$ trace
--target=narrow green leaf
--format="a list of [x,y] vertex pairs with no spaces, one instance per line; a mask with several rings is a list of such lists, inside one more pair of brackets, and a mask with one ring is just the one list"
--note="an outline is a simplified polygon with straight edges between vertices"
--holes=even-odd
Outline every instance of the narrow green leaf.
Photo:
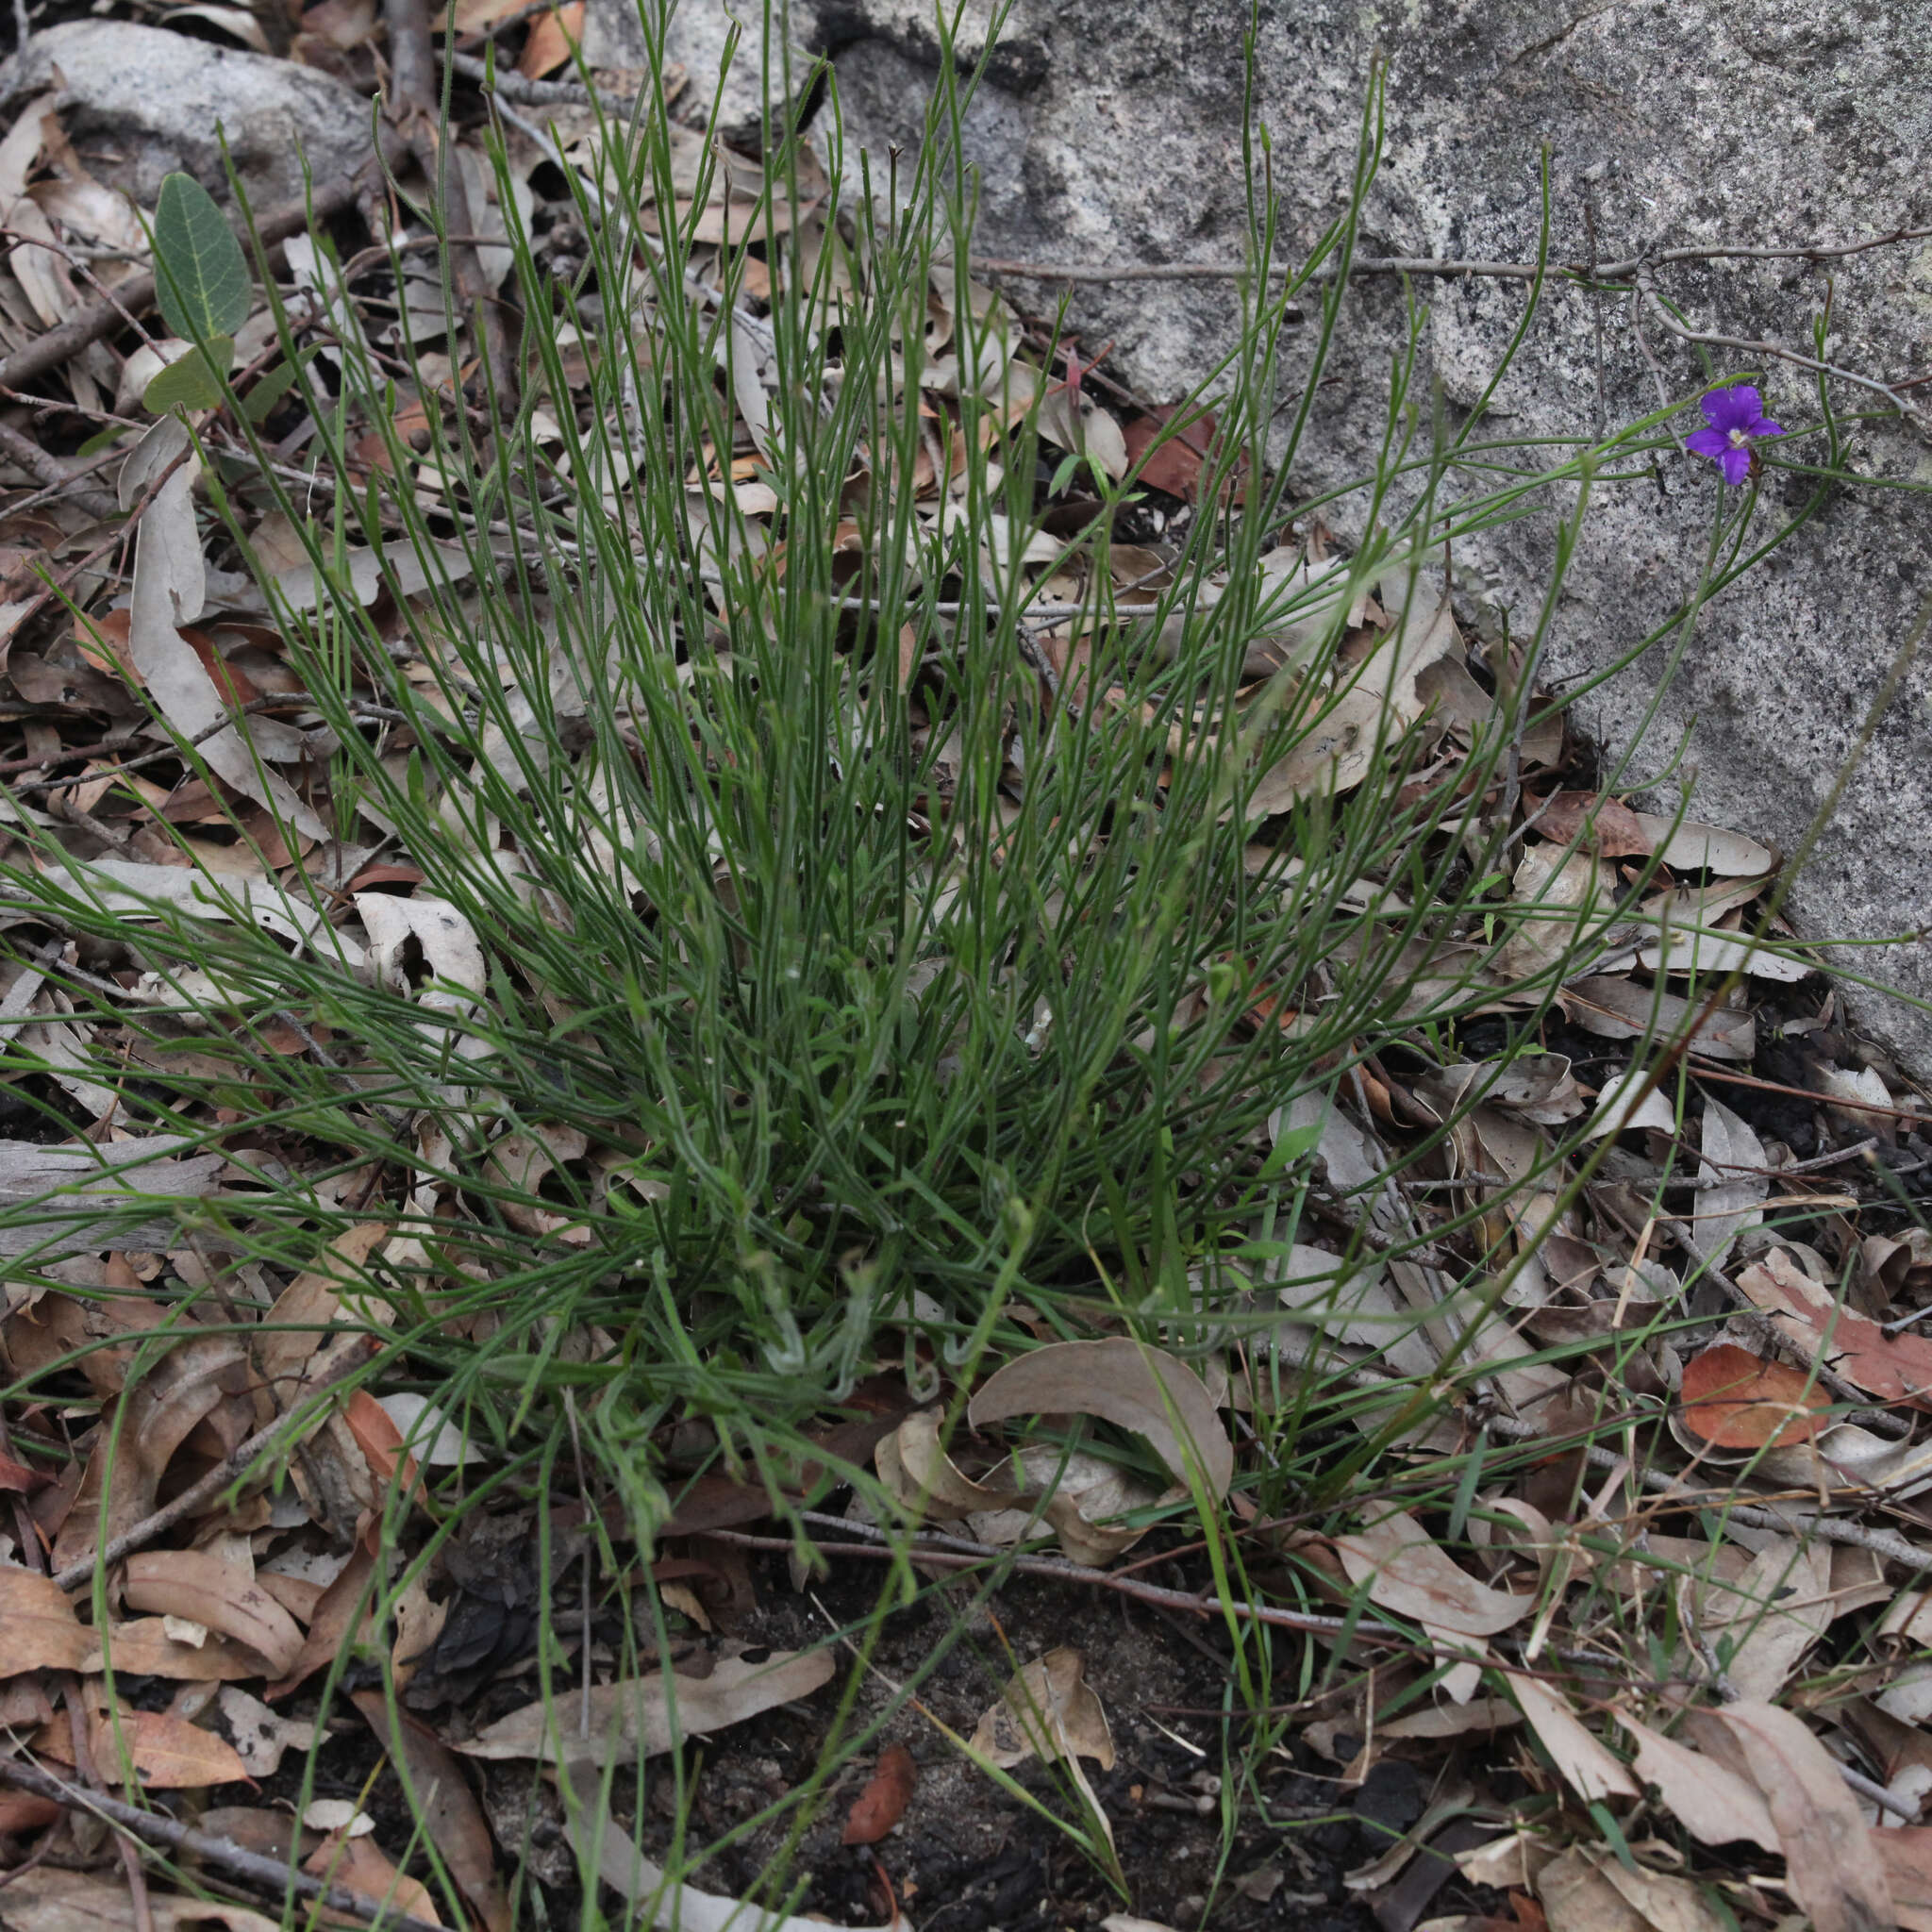
[[192,341],[234,334],[247,315],[250,302],[250,280],[242,249],[211,196],[192,176],[176,171],[163,178],[152,229],[159,308],[171,333]]
[[111,446],[125,437],[135,433],[128,425],[122,424],[110,424],[86,440],[75,452],[76,457],[83,458],[92,456]]

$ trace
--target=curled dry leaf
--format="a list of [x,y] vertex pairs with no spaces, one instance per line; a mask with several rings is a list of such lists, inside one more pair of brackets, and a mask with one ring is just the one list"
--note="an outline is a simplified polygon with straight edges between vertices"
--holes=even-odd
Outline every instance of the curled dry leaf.
[[1233,1475],[1233,1446],[1208,1391],[1194,1371],[1163,1350],[1125,1338],[1095,1341],[1053,1343],[1026,1354],[995,1373],[974,1396],[967,1414],[973,1426],[1030,1413],[1093,1414],[1144,1437],[1177,1482],[1188,1483],[1196,1472],[1212,1497],[1224,1496]]
[[1012,1506],[1017,1492],[1008,1488],[980,1485],[959,1472],[938,1440],[941,1418],[938,1409],[924,1409],[907,1416],[894,1433],[881,1438],[874,1452],[874,1466],[888,1490],[916,1516],[953,1521],[974,1513],[1003,1510]]
[[1047,1761],[1091,1757],[1105,1770],[1113,1768],[1115,1752],[1104,1707],[1084,1677],[1085,1658],[1080,1651],[1062,1645],[1027,1665],[1011,1679],[999,1699],[982,1715],[972,1740],[974,1752],[1000,1768],[1009,1769],[1036,1756]]
[[258,1654],[270,1676],[280,1677],[303,1652],[304,1635],[288,1611],[245,1574],[203,1551],[140,1552],[126,1558],[125,1596],[129,1607],[185,1619],[219,1632]]
[[[809,1695],[831,1678],[835,1666],[829,1652],[771,1652],[756,1664],[741,1657],[719,1659],[708,1678],[693,1679],[659,1672],[594,1688],[589,1697],[588,1730],[591,1749],[608,1749],[614,1732],[619,1749],[651,1756],[669,1750],[681,1737],[703,1734],[734,1724],[773,1707]],[[529,1758],[552,1763],[565,1757],[575,1740],[558,1741],[555,1727],[559,1715],[575,1721],[585,1707],[580,1700],[567,1704],[535,1702],[508,1714],[457,1748],[465,1755],[487,1759]]]
[[894,1742],[881,1752],[873,1776],[850,1809],[841,1835],[841,1843],[848,1846],[874,1843],[883,1839],[903,1817],[917,1779],[917,1766],[908,1749]]
[[1604,1084],[1586,1134],[1591,1139],[1652,1126],[1667,1133],[1675,1129],[1675,1110],[1662,1085],[1651,1085],[1652,1069],[1633,1067]]
[[1690,1434],[1718,1448],[1745,1450],[1786,1446],[1813,1438],[1822,1425],[1821,1411],[1829,1410],[1830,1398],[1809,1374],[1781,1362],[1762,1359],[1737,1344],[1719,1343],[1691,1358],[1683,1368],[1681,1422]]
[[1932,1391],[1932,1340],[1909,1331],[1889,1335],[1878,1324],[1842,1305],[1833,1290],[1807,1274],[1786,1249],[1774,1248],[1759,1261],[1738,1272],[1738,1286],[1757,1308],[1766,1314],[1802,1357],[1820,1360],[1835,1374],[1883,1401],[1926,1406],[1922,1397]]
[[1175,1500],[1183,1493],[1176,1487],[1161,1491],[1103,1457],[1051,1442],[1023,1444],[1006,1466],[1023,1475],[1026,1488],[1000,1510],[973,1512],[967,1519],[974,1540],[1005,1548],[1040,1535],[1042,1523],[1052,1529],[1068,1559],[1091,1567],[1102,1566],[1141,1541],[1146,1530],[1118,1521],[1128,1514]]

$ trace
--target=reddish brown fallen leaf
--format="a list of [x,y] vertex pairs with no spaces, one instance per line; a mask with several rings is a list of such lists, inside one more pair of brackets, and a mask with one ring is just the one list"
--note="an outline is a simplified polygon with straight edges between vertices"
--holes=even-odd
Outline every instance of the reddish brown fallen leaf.
[[367,1631],[373,1619],[368,1595],[375,1562],[366,1548],[358,1545],[348,1562],[319,1601],[305,1641],[279,1682],[270,1683],[262,1694],[272,1701],[289,1693],[317,1670],[325,1668],[350,1640],[351,1623],[360,1624],[358,1635]]
[[[1215,418],[1209,411],[1174,435],[1148,458],[1140,478],[1149,486],[1187,501],[1193,501],[1199,487],[1199,476],[1215,432]],[[1173,405],[1156,408],[1124,425],[1124,440],[1130,462],[1139,462],[1165,429],[1174,413]]]
[[1816,1411],[1829,1409],[1830,1398],[1807,1373],[1781,1362],[1762,1359],[1741,1346],[1720,1342],[1685,1363],[1682,1383],[1682,1421],[1688,1429],[1715,1447],[1728,1449],[1784,1448],[1813,1438],[1824,1420]]
[[1525,809],[1534,819],[1534,829],[1541,839],[1565,846],[1584,833],[1584,845],[1603,858],[1650,855],[1655,843],[1632,809],[1616,799],[1585,791],[1568,791],[1552,794],[1546,801],[1525,798]]
[[1738,1272],[1738,1285],[1757,1309],[1770,1315],[1801,1354],[1821,1358],[1835,1374],[1882,1400],[1932,1407],[1932,1340],[1912,1332],[1888,1335],[1876,1323],[1841,1305],[1831,1288],[1807,1276],[1788,1252],[1774,1248],[1763,1259]]
[[17,1493],[30,1493],[45,1484],[51,1479],[0,1453],[0,1491]]
[[342,1418],[375,1475],[385,1482],[394,1482],[400,1465],[404,1488],[408,1489],[415,1483],[417,1466],[414,1459],[403,1454],[403,1436],[394,1422],[366,1389],[358,1389],[345,1406]]
[[586,9],[584,0],[568,0],[568,4],[542,14],[533,22],[516,71],[525,78],[538,79],[567,63],[582,35]]
[[[436,1900],[421,1881],[401,1873],[368,1835],[342,1839],[332,1833],[304,1863],[304,1871],[353,1892],[372,1907],[403,1912],[432,1924],[442,1924]],[[345,1914],[323,1913],[325,1922],[346,1927],[356,1923]]]
[[0,1791],[0,1837],[20,1836],[46,1825],[61,1815],[60,1807],[53,1800],[20,1791]]
[[841,1842],[846,1846],[872,1844],[883,1839],[901,1819],[909,1801],[916,1781],[917,1768],[910,1753],[904,1745],[891,1744],[880,1755],[874,1774],[848,1813]]
[[105,1772],[131,1762],[144,1790],[195,1789],[250,1780],[245,1765],[230,1743],[187,1720],[163,1711],[136,1711],[114,1718],[110,1713],[95,1713],[90,1727],[90,1747],[96,1766]]

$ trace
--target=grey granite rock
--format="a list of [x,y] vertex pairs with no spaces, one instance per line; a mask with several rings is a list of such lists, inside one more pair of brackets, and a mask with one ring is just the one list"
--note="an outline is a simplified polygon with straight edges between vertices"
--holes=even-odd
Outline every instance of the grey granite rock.
[[182,168],[225,198],[227,182],[217,128],[225,133],[230,152],[258,210],[279,205],[303,194],[302,158],[319,181],[360,166],[370,151],[370,107],[362,96],[329,75],[283,60],[209,43],[180,33],[112,20],[70,21],[33,34],[24,50],[0,65],[0,95],[10,100],[45,88],[60,88],[68,98],[62,125],[98,175],[152,208],[163,175]]
[[[1522,259],[1534,254],[1548,146],[1554,253],[1585,258],[1591,218],[1603,259],[1674,245],[1854,240],[1932,220],[1932,0],[1261,0],[1257,94],[1288,217],[1282,255],[1305,248],[1344,206],[1373,52],[1389,59],[1384,163],[1368,206],[1363,247],[1394,255]],[[1793,848],[1825,795],[1897,644],[1932,583],[1932,503],[1885,483],[1932,484],[1932,453],[1895,424],[1853,433],[1855,466],[1878,481],[1846,491],[1761,567],[1705,610],[1666,689],[1661,647],[1581,701],[1580,715],[1636,777],[1696,772],[1696,810]],[[981,73],[965,139],[982,177],[978,246],[987,256],[1069,264],[1220,260],[1241,252],[1241,147],[1245,0],[1019,0]],[[1874,941],[1932,924],[1932,646],[1880,726],[1790,902],[1807,933]],[[1805,346],[1828,288],[1837,358],[1890,379],[1932,371],[1932,249],[1922,242],[1847,258],[1826,273],[1803,262],[1737,262],[1660,270],[1659,284],[1701,327]],[[1618,660],[1679,604],[1703,555],[1718,493],[1710,466],[1675,458],[1641,483],[1601,486],[1550,635],[1547,671],[1574,680]],[[1657,406],[1656,383],[1631,330],[1628,303],[1554,295],[1496,401],[1512,432],[1577,438]],[[906,0],[798,0],[788,18],[794,47],[833,57],[851,150],[916,142],[937,60],[930,8]],[[1113,370],[1149,399],[1169,400],[1203,377],[1232,339],[1233,295],[1224,283],[1077,285],[1071,316],[1090,345],[1115,341]],[[1379,425],[1388,358],[1404,322],[1399,286],[1361,283],[1295,480],[1313,491],[1360,473]],[[1455,415],[1474,404],[1523,308],[1521,286],[1474,280],[1426,285],[1425,358]],[[1458,559],[1459,591],[1481,621],[1532,623],[1547,579],[1554,519],[1522,523]],[[1845,964],[1932,999],[1932,944],[1920,941],[1843,955]],[[1932,1066],[1932,1016],[1873,994],[1855,1010],[1922,1067]],[[1795,427],[1818,420],[1810,378],[1785,364],[1765,384],[1772,413]],[[719,0],[685,0],[675,31],[693,50],[721,43]],[[1702,380],[1692,350],[1647,330],[1674,399]],[[969,61],[983,53],[987,8],[974,2],[959,37]],[[1762,514],[1782,521],[1805,492],[1774,478]],[[1050,309],[1053,284],[1013,283],[1015,295]],[[746,5],[747,50],[757,57],[758,10]]]

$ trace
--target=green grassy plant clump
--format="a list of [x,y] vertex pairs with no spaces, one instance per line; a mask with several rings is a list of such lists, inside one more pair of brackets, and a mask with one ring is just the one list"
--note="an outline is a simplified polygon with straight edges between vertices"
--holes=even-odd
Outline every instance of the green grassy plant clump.
[[[947,69],[912,158],[845,155],[829,90],[829,170],[781,123],[722,243],[694,234],[729,154],[680,128],[650,88],[626,118],[599,114],[569,174],[589,258],[569,282],[539,270],[498,151],[523,332],[519,391],[426,409],[426,452],[401,405],[450,393],[429,346],[364,329],[324,242],[304,306],[275,297],[283,355],[316,428],[294,473],[242,408],[198,418],[204,538],[253,575],[298,680],[319,839],[213,784],[246,865],[212,872],[180,841],[192,889],[80,856],[60,824],[17,810],[5,880],[17,933],[75,945],[68,1037],[123,1127],[228,1157],[220,1191],[179,1199],[126,1175],[125,1224],[166,1220],[171,1244],[285,1274],[327,1264],[361,1290],[341,1307],[497,1456],[558,1454],[561,1396],[647,1524],[662,1505],[645,1441],[671,1418],[712,1417],[730,1456],[791,1456],[799,1422],[901,1353],[916,1382],[1030,1342],[1016,1307],[1072,1336],[1105,1319],[1185,1354],[1223,1339],[1304,1230],[1310,1189],[1376,1198],[1328,1169],[1309,1113],[1392,1040],[1454,1059],[1457,1024],[1506,997],[1529,1038],[1563,971],[1617,921],[1611,903],[1573,908],[1529,969],[1505,958],[1539,915],[1510,902],[1515,805],[1542,632],[1589,494],[1640,475],[1669,438],[1662,411],[1594,444],[1523,446],[1491,437],[1480,409],[1453,429],[1415,378],[1415,341],[1391,369],[1379,466],[1352,491],[1357,554],[1301,561],[1323,506],[1289,505],[1283,478],[1320,420],[1323,371],[1350,313],[1349,257],[1378,153],[1379,101],[1366,116],[1353,198],[1305,261],[1282,274],[1263,130],[1251,118],[1252,275],[1238,283],[1240,343],[1164,435],[1215,419],[1193,517],[1153,585],[1123,590],[1115,528],[1142,488],[1084,448],[1081,410],[1006,306],[968,276],[974,189],[958,138],[967,88]],[[1563,528],[1547,600],[1515,641],[1472,657],[1446,607],[1445,557],[1485,528],[1554,509]],[[46,1279],[104,1209],[56,1188],[9,1211],[22,1277]],[[1721,505],[1695,607],[1752,560],[1755,491]],[[9,1065],[60,1127],[73,1116],[36,1048],[15,1045]],[[1416,673],[1447,661],[1485,708],[1469,722]],[[358,1271],[346,1235],[372,1218],[394,1226],[378,1267]],[[214,780],[204,746],[181,737],[183,769]],[[439,330],[467,325],[447,280]],[[1402,1251],[1401,1219],[1359,1239]]]

